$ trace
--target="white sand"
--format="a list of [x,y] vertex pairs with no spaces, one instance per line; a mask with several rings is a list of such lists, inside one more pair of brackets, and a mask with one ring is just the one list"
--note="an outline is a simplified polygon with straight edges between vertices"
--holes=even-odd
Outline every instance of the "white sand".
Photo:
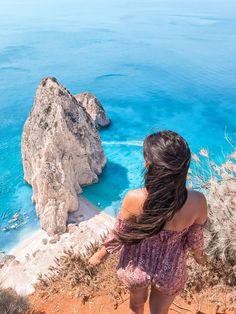
[[77,212],[70,214],[69,221],[73,220],[78,226],[69,224],[69,232],[61,235],[59,240],[55,243],[50,243],[50,239],[44,230],[39,230],[23,241],[9,252],[17,258],[2,268],[0,274],[0,278],[1,286],[5,288],[10,287],[14,288],[19,293],[24,295],[34,293],[34,285],[37,281],[38,275],[40,273],[47,274],[49,266],[53,265],[55,257],[62,255],[64,250],[72,247],[74,251],[84,251],[85,246],[99,238],[101,234],[105,233],[114,225],[114,218],[100,211],[87,200],[80,196],[80,207]]

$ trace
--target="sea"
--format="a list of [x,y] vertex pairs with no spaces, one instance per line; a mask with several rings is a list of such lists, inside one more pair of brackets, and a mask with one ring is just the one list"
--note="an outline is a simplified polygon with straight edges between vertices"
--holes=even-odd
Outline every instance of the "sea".
[[142,142],[149,133],[165,129],[173,130],[180,133],[189,143],[192,152],[197,154],[201,148],[207,149],[211,159],[219,163],[232,151],[236,136],[236,1],[226,0],[99,0],[42,0],[38,1],[26,0],[0,1],[0,249],[7,252],[31,233],[40,228],[31,199],[32,187],[24,182],[21,155],[21,143],[22,129],[32,107],[36,89],[42,78],[49,76],[55,77],[74,94],[89,91],[98,97],[112,122],[110,127],[99,132],[107,159],[107,164],[97,184],[84,188],[84,196],[101,209],[112,215],[116,215],[119,211],[120,203],[127,190],[140,187],[143,183],[143,169]]

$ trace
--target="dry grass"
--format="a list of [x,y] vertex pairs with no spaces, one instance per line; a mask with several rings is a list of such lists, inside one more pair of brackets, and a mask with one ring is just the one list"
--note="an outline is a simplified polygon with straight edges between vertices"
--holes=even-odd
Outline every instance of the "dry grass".
[[[236,286],[236,151],[229,156],[226,156],[224,164],[218,165],[210,159],[209,154],[206,150],[201,150],[199,160],[195,164],[195,168],[191,175],[192,179],[192,184],[200,189],[204,190],[207,197],[209,209],[209,220],[205,234],[206,250],[209,259],[214,266],[217,272],[221,270],[219,265],[223,265],[220,276],[224,278],[226,283],[233,286]],[[206,165],[209,167],[203,167],[204,161]],[[201,170],[205,168],[204,172]]]
[[126,290],[121,282],[117,278],[115,269],[118,262],[118,255],[113,255],[106,259],[104,263],[97,267],[90,266],[88,263],[88,257],[98,250],[99,244],[92,244],[88,247],[86,256],[79,253],[76,253],[71,250],[65,251],[63,256],[57,259],[56,260],[56,266],[50,268],[49,274],[45,276],[40,275],[37,287],[37,292],[43,297],[47,298],[53,293],[57,293],[66,290],[69,285],[72,289],[73,287],[74,296],[79,298],[84,302],[88,301],[95,296],[105,295],[110,294],[113,298],[115,309],[118,305],[123,302],[123,298],[126,293]]
[[24,314],[31,313],[31,306],[27,298],[20,296],[12,289],[0,289],[0,313],[3,314]]
[[[195,164],[190,176],[192,181],[193,187],[204,190],[207,196],[209,207],[209,220],[206,232],[206,250],[209,260],[206,266],[198,266],[189,255],[188,261],[189,275],[189,280],[182,295],[189,303],[197,295],[207,295],[208,299],[217,304],[220,312],[226,314],[228,309],[236,312],[236,295],[235,291],[236,283],[236,179],[236,167],[235,163],[236,159],[236,152],[230,156],[227,157],[225,163],[219,166],[210,160],[207,150],[202,149],[199,155],[194,156]],[[75,295],[81,298],[85,302],[94,297],[101,295],[112,294],[114,301],[114,307],[116,307],[122,302],[127,291],[116,275],[116,266],[118,262],[118,255],[109,256],[99,267],[93,267],[89,266],[87,261],[88,257],[83,256],[72,251],[67,251],[64,256],[56,260],[56,266],[51,268],[48,276],[41,276],[37,287],[42,296],[47,297],[52,293],[56,293],[65,289],[70,285],[73,289]],[[89,256],[97,250],[100,244],[96,243],[87,248],[87,256]],[[217,295],[222,295],[222,290],[225,296],[225,300],[218,300]],[[206,163],[208,166],[207,170],[201,170],[205,168]]]
[[231,266],[222,264],[222,261],[218,261],[213,263],[209,260],[207,264],[203,266],[200,266],[195,263],[193,259],[189,255],[188,262],[188,270],[189,278],[186,285],[184,290],[181,295],[184,299],[190,303],[194,299],[206,299],[220,308],[219,313],[227,313],[227,311],[231,311],[236,313],[236,293],[235,288],[228,280],[231,276],[230,272]]
[[[209,218],[205,234],[206,252],[208,256],[208,264],[203,267],[198,267],[190,262],[189,267],[190,278],[185,291],[185,296],[191,297],[194,292],[203,293],[210,289],[210,296],[214,302],[218,302],[221,307],[230,309],[236,312],[236,294],[235,290],[236,286],[236,150],[230,155],[225,157],[225,163],[218,165],[212,161],[207,150],[203,149],[194,157],[195,163],[191,175],[192,186],[196,188],[204,191],[207,197],[209,209]],[[223,292],[225,296],[225,300],[217,300],[217,292]]]
[[[50,274],[46,277],[41,277],[37,287],[37,291],[41,296],[46,298],[51,296],[51,294],[67,291],[69,286],[73,288],[74,297],[80,297],[85,303],[95,297],[99,296],[112,295],[114,308],[115,308],[125,300],[128,292],[116,276],[116,268],[118,261],[118,255],[111,255],[98,267],[92,267],[87,264],[87,259],[82,256],[71,251],[67,251],[63,257],[57,261],[57,266],[52,268]],[[206,266],[200,266],[195,263],[189,254],[188,265],[189,279],[181,296],[190,303],[197,296],[206,298],[217,305],[220,309],[219,313],[227,313],[227,309],[236,313],[236,305],[235,301],[236,296],[235,287],[227,283],[227,272],[223,268],[221,262],[215,263],[208,262]],[[218,298],[217,295],[225,295],[224,300]]]

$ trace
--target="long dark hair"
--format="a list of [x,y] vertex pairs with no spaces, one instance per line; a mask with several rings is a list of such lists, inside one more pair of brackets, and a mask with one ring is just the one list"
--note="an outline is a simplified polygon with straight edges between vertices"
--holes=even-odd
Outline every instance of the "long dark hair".
[[117,233],[118,240],[124,243],[136,243],[147,237],[160,232],[166,222],[171,219],[174,215],[184,204],[187,198],[186,180],[191,157],[191,153],[187,142],[178,134],[172,131],[167,130],[155,133],[146,137],[143,146],[143,152],[146,165],[146,170],[144,178],[144,183],[147,193],[147,197],[143,205],[143,211],[137,222],[135,219],[126,223],[127,227]]

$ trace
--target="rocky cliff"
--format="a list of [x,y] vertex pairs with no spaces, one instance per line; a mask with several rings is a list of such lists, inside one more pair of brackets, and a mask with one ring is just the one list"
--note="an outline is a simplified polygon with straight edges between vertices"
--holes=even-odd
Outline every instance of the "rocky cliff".
[[98,128],[102,128],[106,127],[110,125],[110,120],[107,116],[105,111],[103,107],[99,101],[95,96],[88,92],[78,94],[74,96],[77,100],[85,109],[89,114],[95,123],[97,127]]
[[78,194],[81,193],[81,185],[86,185],[96,182],[106,162],[105,156],[101,145],[101,141],[94,121],[84,108],[67,89],[57,82],[56,78],[45,78],[41,82],[37,90],[32,110],[23,128],[22,143],[22,157],[24,172],[24,180],[32,185],[33,192],[32,201],[36,203],[36,210],[40,220],[42,228],[51,235],[64,232],[66,229],[66,224],[68,212],[75,211],[78,207]]

